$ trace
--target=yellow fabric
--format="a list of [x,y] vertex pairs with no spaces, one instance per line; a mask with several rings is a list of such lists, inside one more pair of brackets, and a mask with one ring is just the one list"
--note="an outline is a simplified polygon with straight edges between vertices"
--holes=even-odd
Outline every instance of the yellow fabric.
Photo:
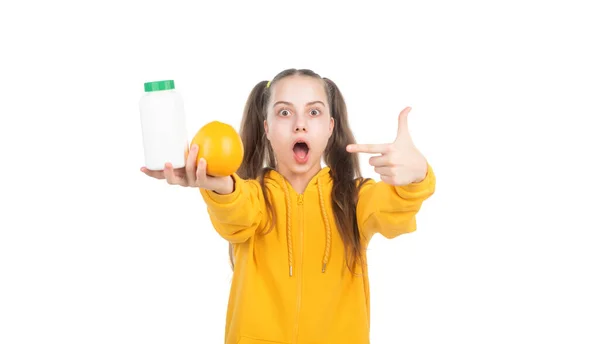
[[[235,184],[233,193],[224,196],[201,188],[201,195],[206,203],[211,222],[220,236],[232,243],[235,264],[226,320],[225,344],[263,343],[314,344],[365,344],[369,343],[370,315],[370,302],[368,272],[366,265],[357,267],[354,276],[348,269],[344,259],[344,246],[337,227],[331,203],[332,180],[328,166],[313,177],[302,194],[298,194],[284,177],[275,171],[269,171],[265,177],[266,188],[276,212],[276,226],[269,234],[263,234],[268,228],[268,216],[261,187],[257,180],[244,180],[234,175]],[[360,189],[357,207],[357,220],[365,248],[374,234],[378,233],[389,239],[416,230],[416,215],[425,199],[434,193],[436,180],[430,165],[424,181],[400,187],[370,180]]]

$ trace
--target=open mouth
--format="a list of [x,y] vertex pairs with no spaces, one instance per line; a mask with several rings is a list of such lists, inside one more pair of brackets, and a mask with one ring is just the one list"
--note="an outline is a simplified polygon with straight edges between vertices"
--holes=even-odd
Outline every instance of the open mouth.
[[293,148],[294,156],[297,162],[302,163],[306,162],[308,160],[308,156],[310,148],[306,142],[302,140],[297,140],[294,144]]

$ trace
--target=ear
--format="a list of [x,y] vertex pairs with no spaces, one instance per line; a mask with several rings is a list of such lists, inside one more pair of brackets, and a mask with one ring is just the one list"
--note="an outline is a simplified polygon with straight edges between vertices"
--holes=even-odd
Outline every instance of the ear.
[[269,133],[267,120],[264,120],[263,122],[264,128],[266,135],[267,139],[269,139]]
[[331,136],[333,132],[333,130],[335,126],[335,120],[332,115],[330,118],[329,131],[329,136]]

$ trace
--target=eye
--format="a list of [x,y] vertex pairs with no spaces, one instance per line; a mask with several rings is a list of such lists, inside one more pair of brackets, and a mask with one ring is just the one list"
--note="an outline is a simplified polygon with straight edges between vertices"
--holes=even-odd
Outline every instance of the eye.
[[283,109],[279,111],[279,114],[284,117],[286,117],[290,114],[289,110],[285,109]]
[[316,116],[320,114],[320,110],[316,109],[311,110],[311,115]]

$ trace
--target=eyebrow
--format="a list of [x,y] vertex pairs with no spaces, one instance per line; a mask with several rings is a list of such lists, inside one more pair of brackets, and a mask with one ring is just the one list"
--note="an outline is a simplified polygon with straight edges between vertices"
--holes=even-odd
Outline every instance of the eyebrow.
[[[289,102],[285,101],[279,101],[275,103],[273,107],[277,106],[279,104],[285,104],[291,106],[293,106],[293,104]],[[326,106],[325,105],[322,101],[320,101],[316,100],[318,101],[313,101],[306,104],[306,106],[309,106],[318,103],[322,104],[322,106]]]

